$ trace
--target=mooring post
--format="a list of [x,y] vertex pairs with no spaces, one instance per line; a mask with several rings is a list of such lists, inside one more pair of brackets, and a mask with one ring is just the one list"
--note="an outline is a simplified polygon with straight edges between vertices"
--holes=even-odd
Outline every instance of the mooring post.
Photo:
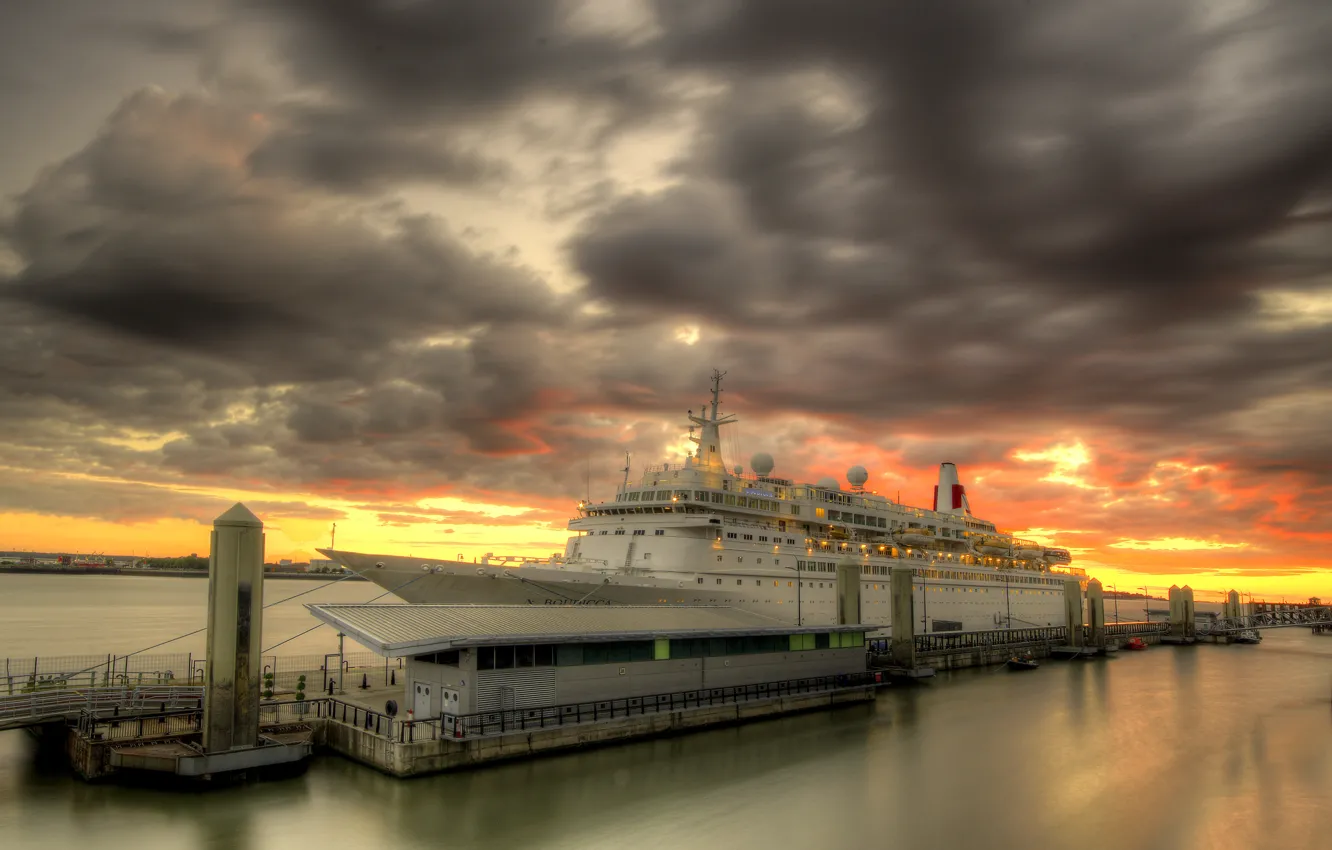
[[836,568],[837,592],[837,624],[842,625],[861,623],[861,565],[853,556],[846,556],[839,561]]
[[1064,584],[1066,626],[1069,646],[1080,647],[1085,646],[1084,633],[1084,621],[1081,584],[1078,579],[1067,579]]
[[1094,578],[1089,580],[1086,593],[1087,603],[1087,614],[1090,625],[1090,644],[1103,652],[1107,647],[1107,642],[1105,626],[1105,614],[1103,588],[1100,581]]
[[1174,637],[1185,637],[1185,609],[1181,589],[1173,584],[1168,590],[1169,614],[1169,634]]
[[891,633],[890,654],[894,664],[909,669],[914,669],[916,665],[914,634],[914,608],[913,587],[914,581],[912,568],[894,567],[891,571],[890,585],[891,597]]
[[259,709],[262,632],[264,539],[263,523],[239,502],[215,520],[211,539],[204,711],[202,743],[206,753],[224,752],[233,748],[255,746],[259,741]]

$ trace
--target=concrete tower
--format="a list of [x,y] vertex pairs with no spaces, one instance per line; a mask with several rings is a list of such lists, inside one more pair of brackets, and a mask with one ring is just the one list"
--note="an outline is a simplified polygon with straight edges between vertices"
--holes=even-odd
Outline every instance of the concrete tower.
[[255,747],[259,742],[259,706],[262,633],[264,540],[263,523],[239,502],[215,520],[211,540],[203,744],[206,753],[213,754],[244,747]]

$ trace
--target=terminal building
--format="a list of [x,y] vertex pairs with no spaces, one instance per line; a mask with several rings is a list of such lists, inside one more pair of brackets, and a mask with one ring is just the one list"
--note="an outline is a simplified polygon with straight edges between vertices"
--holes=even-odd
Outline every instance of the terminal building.
[[534,606],[450,604],[312,604],[305,606],[317,618],[385,658],[405,658],[402,709],[417,720],[639,698],[672,693],[726,691],[753,686],[817,682],[819,688],[835,688],[839,681],[866,674],[865,634],[875,627],[858,624],[795,627],[758,614],[722,606]]

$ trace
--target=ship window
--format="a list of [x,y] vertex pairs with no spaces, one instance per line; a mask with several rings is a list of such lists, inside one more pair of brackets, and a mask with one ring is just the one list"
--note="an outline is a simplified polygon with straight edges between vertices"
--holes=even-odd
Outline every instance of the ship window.
[[716,584],[718,585],[722,584],[722,579],[718,578],[717,580],[716,578]]
[[721,555],[717,555],[716,557],[719,562],[723,560],[723,556]]
[[608,534],[608,531],[606,530],[602,530],[598,533],[601,535],[605,535]]
[[656,491],[656,498],[659,500],[669,500],[671,496],[671,491]]
[[714,503],[721,504],[724,500],[723,494],[714,492],[710,494],[711,496],[711,501]]
[[756,562],[759,564],[763,563],[762,562],[762,558],[760,557],[756,559]]
[[704,580],[702,577],[698,577],[696,581],[697,581],[698,584],[702,584]]
[[614,535],[624,535],[626,530],[622,529],[616,529],[614,533],[616,534]]
[[731,506],[736,506],[736,497],[733,495],[727,494],[724,500],[725,504]]
[[761,586],[762,581],[760,580],[756,580],[755,582],[756,586]]
[[733,532],[727,532],[726,536],[727,536],[728,539],[735,539],[737,538],[737,534]]
[[751,540],[753,539],[753,535],[751,534],[744,534],[743,537],[744,540]]
[[788,588],[793,586],[793,582],[789,581],[788,582],[787,584]]
[[824,508],[819,507],[815,509],[815,516],[820,519],[825,518],[826,512]]
[[741,579],[737,579],[736,582],[737,586],[742,585],[742,581]]
[[632,532],[634,536],[641,536],[645,535],[645,529],[636,529]]
[[645,552],[643,555],[643,559],[646,560],[650,560],[651,556],[651,552]]
[[791,505],[790,508],[791,508],[790,513],[794,516],[799,516],[801,512],[801,506],[797,505]]
[[704,502],[708,501],[708,493],[705,491],[694,491],[694,501]]
[[663,529],[658,529],[653,533],[657,536],[664,536],[665,534],[665,530]]
[[760,535],[757,539],[761,542],[768,542],[768,537],[764,535]]

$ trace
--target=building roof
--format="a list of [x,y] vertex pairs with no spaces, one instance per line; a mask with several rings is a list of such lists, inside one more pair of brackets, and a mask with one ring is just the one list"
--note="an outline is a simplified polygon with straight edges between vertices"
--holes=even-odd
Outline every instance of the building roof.
[[795,627],[759,614],[725,606],[561,606],[557,605],[390,604],[306,604],[311,614],[379,654],[390,657],[424,654],[458,647],[508,644],[593,642],[666,638],[712,637],[870,631],[876,627],[865,625]]

